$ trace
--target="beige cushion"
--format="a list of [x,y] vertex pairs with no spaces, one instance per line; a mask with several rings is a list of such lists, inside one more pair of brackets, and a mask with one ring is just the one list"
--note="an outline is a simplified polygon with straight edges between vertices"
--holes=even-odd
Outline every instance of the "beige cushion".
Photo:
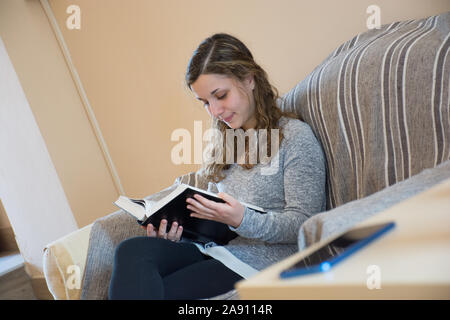
[[[85,267],[89,240],[89,236],[92,224],[73,232],[47,245],[44,250],[43,263],[44,273],[48,288],[55,300],[75,300],[80,299],[84,271]],[[79,276],[81,278],[75,278]]]

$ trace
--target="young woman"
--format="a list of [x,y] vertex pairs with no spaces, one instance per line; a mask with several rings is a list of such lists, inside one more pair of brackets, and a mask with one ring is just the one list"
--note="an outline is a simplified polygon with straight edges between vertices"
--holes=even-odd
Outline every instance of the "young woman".
[[[109,292],[109,299],[202,299],[216,296],[232,290],[236,282],[296,252],[297,248],[297,234],[302,222],[325,209],[325,160],[320,146],[309,126],[294,115],[282,112],[277,106],[278,92],[269,82],[266,72],[255,62],[251,53],[243,43],[231,35],[219,33],[204,40],[195,51],[189,62],[186,75],[186,83],[197,99],[201,100],[212,119],[212,127],[223,137],[212,141],[211,161],[206,162],[199,172],[209,181],[208,191],[218,192],[225,203],[216,203],[199,196],[188,200],[186,205],[191,211],[193,217],[218,221],[226,224],[239,235],[223,247],[218,246],[209,251],[197,244],[181,239],[183,230],[175,221],[169,226],[167,221],[162,221],[158,230],[152,225],[147,226],[147,237],[136,237],[123,241],[116,250]],[[257,157],[257,162],[251,161],[254,148],[263,146],[262,136],[256,135],[245,144],[245,153],[234,152],[234,157],[227,157],[227,145],[231,143],[237,152],[237,142],[225,138],[227,134],[238,130],[258,132],[263,131],[267,133],[268,158]],[[245,206],[240,202],[250,203],[265,209],[268,213],[262,214]],[[277,141],[274,148],[271,141]]]

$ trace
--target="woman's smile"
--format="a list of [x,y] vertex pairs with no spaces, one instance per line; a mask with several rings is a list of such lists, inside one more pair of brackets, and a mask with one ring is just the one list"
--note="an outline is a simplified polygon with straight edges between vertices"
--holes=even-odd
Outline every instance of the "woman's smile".
[[227,123],[231,122],[232,119],[234,115],[234,113],[233,113],[228,117],[223,119],[223,121],[227,122]]

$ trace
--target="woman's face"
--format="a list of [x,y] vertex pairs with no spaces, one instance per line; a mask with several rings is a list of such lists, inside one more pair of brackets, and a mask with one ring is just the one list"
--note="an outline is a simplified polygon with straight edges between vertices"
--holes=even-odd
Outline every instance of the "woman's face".
[[[190,86],[197,99],[203,101],[206,108],[210,116],[214,117],[226,123],[231,128],[235,129],[242,128],[245,130],[256,127],[255,112],[255,106],[253,93],[254,85],[254,77],[250,76],[242,82],[240,82],[224,75],[212,74],[203,74]],[[239,90],[239,83],[241,87]]]

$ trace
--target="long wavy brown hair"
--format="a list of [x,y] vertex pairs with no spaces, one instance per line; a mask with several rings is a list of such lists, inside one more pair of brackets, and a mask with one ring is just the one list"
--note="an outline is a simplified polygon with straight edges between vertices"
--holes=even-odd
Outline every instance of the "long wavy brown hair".
[[[277,101],[280,97],[277,89],[269,82],[267,74],[255,61],[250,51],[242,42],[232,35],[221,33],[217,33],[202,41],[193,54],[188,64],[185,80],[187,87],[192,91],[191,85],[203,74],[225,75],[240,84],[250,75],[254,75],[255,86],[253,92],[255,104],[255,115],[256,123],[255,130],[266,129],[267,135],[266,141],[271,141],[271,129],[279,129],[279,146],[284,137],[283,133],[278,123],[282,116],[299,119],[299,115],[289,112],[284,112],[277,106]],[[202,168],[206,174],[206,179],[217,183],[226,177],[224,171],[230,168],[231,164],[226,160],[226,152],[223,152],[223,161],[205,161]],[[211,152],[210,159],[215,159],[220,150],[226,150],[227,139],[212,139],[210,147]],[[212,117],[211,128],[221,133],[223,138],[231,129],[222,121]],[[245,141],[245,162],[238,165],[248,170],[256,165],[249,162],[248,142]],[[267,143],[267,151],[268,159],[275,155],[275,150],[271,150],[271,143]],[[237,162],[237,144],[234,140],[234,161]],[[258,156],[257,164],[261,161]]]

